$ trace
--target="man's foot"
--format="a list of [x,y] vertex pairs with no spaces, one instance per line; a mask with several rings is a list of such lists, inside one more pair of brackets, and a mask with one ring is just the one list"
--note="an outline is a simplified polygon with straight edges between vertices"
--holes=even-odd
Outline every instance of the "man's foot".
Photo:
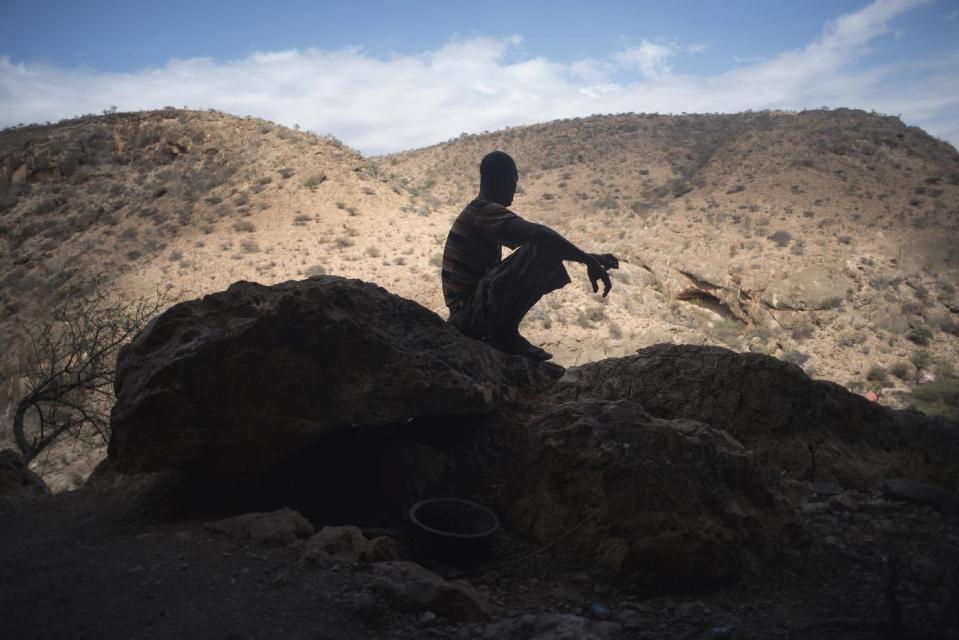
[[542,362],[553,358],[552,354],[537,346],[535,346],[518,333],[512,335],[503,337],[491,337],[489,341],[492,346],[497,349],[504,352],[525,357],[538,362]]

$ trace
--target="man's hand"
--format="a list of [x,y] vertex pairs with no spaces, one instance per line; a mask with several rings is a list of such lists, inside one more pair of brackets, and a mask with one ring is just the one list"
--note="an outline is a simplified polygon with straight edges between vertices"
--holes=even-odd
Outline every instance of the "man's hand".
[[[606,297],[612,286],[611,280],[606,272],[608,268],[599,260],[599,256],[590,255],[587,263],[587,274],[591,284],[594,293],[598,293],[598,282],[601,280],[604,286],[603,297]],[[615,260],[616,257],[609,255]]]
[[615,255],[606,253],[608,254],[591,254],[600,264],[604,270],[615,269],[619,269],[619,260]]

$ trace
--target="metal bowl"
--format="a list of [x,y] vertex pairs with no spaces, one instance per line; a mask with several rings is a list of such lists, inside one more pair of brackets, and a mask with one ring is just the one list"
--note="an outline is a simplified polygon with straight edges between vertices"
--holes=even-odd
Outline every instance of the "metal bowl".
[[492,547],[493,536],[500,527],[500,522],[494,513],[481,505],[467,500],[455,498],[434,498],[421,501],[411,507],[409,514],[414,530],[414,540],[421,553],[451,565],[461,567],[473,566],[488,561]]

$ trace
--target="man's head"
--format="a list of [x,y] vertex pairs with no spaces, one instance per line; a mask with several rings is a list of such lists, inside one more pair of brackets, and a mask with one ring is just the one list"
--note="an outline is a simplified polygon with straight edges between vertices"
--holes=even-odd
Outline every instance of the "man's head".
[[507,206],[511,205],[516,191],[518,180],[518,171],[514,161],[507,153],[500,151],[493,151],[484,157],[480,166],[480,192],[484,198]]

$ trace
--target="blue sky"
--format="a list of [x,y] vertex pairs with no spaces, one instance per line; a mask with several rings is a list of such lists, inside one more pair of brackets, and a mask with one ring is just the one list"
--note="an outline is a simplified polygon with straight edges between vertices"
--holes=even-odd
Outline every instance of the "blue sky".
[[333,135],[366,152],[375,153],[434,143],[459,134],[578,115],[611,112],[688,112],[850,106],[897,114],[956,144],[959,137],[959,0],[700,2],[253,2],[63,2],[6,0],[0,30],[0,126],[57,119],[116,105],[120,110],[154,108],[169,105],[219,109],[240,115],[255,115]]

